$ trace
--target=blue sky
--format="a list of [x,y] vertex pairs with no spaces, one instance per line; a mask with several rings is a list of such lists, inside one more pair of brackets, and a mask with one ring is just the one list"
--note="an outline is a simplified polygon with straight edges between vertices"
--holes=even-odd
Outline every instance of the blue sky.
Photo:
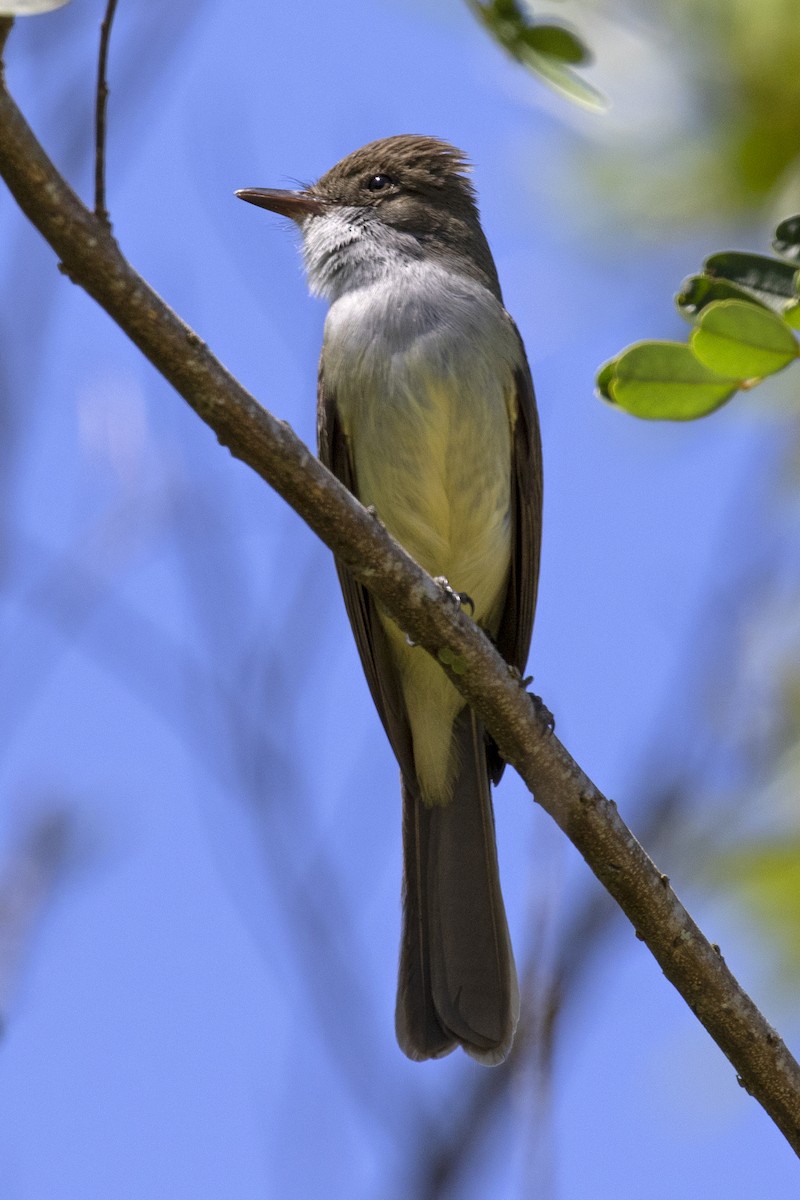
[[[426,1157],[454,1129],[483,1069],[459,1056],[423,1066],[406,1062],[394,1044],[393,1013],[400,879],[398,775],[359,672],[329,554],[278,498],[225,451],[88,298],[56,272],[52,254],[0,194],[0,256],[7,436],[5,576],[0,604],[6,662],[0,692],[4,845],[9,855],[32,813],[57,806],[69,812],[71,852],[9,994],[0,1088],[0,1172],[5,1200],[418,1196]],[[602,212],[609,203],[575,153],[594,127],[503,59],[462,5],[403,2],[218,6],[121,4],[112,48],[107,193],[116,235],[129,259],[266,406],[313,443],[316,365],[325,308],[308,297],[293,236],[278,219],[235,201],[233,189],[312,178],[370,138],[408,131],[441,135],[468,151],[508,307],[522,331],[536,382],[545,445],[546,505],[540,601],[530,668],[569,749],[638,829],[660,779],[699,756],[710,779],[725,772],[725,732],[714,726],[706,680],[724,648],[723,620],[769,535],[771,481],[782,428],[744,401],[692,426],[638,424],[593,396],[594,369],[630,340],[682,334],[668,297],[727,233],[708,230],[643,242]],[[620,917],[569,1000],[557,1044],[550,1106],[528,1066],[470,1148],[450,1195],[462,1197],[777,1197],[790,1194],[793,1155]],[[7,78],[46,146],[82,196],[90,196],[92,78],[101,5],[78,0],[55,14],[18,22],[7,49]],[[503,879],[520,963],[539,945],[546,970],[575,909],[601,895],[581,860],[507,772],[496,802]],[[752,933],[675,847],[662,869],[790,1042],[798,1017],[774,989]],[[715,804],[706,778],[697,803]]]

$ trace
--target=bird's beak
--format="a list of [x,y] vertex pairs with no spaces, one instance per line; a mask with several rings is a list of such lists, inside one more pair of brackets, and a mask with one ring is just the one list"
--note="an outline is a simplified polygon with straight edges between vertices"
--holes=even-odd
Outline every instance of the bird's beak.
[[325,201],[305,191],[297,191],[273,189],[246,188],[235,191],[235,195],[242,200],[272,211],[296,221],[302,221],[307,217],[320,214],[327,206]]

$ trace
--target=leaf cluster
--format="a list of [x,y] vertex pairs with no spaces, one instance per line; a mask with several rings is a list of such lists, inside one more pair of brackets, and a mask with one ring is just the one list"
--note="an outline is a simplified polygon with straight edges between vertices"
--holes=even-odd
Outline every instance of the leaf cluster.
[[550,86],[587,108],[598,110],[606,108],[606,101],[600,92],[580,77],[573,68],[588,65],[593,60],[590,51],[574,30],[562,23],[533,20],[522,9],[517,0],[490,0],[486,4],[475,0],[466,0],[470,9],[493,38],[515,61],[529,69]]
[[705,260],[701,272],[686,279],[675,299],[679,313],[693,325],[688,344],[669,341],[644,341],[633,344],[601,367],[595,383],[602,398],[632,414],[645,419],[688,420],[704,416],[723,405],[739,390],[752,388],[766,377],[784,369],[800,355],[800,346],[793,331],[800,329],[800,215],[787,218],[778,226],[773,242],[776,257],[731,251],[714,254]]

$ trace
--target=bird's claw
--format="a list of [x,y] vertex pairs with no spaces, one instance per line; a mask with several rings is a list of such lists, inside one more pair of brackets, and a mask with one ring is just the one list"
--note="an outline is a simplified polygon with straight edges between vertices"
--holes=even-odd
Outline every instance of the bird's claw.
[[555,719],[553,715],[538,695],[528,690],[529,685],[533,682],[534,676],[523,676],[516,666],[508,664],[509,673],[516,679],[521,687],[526,690],[537,717],[539,721],[547,732],[553,733],[555,729]]
[[555,729],[555,719],[552,713],[537,694],[528,691],[528,694],[530,699],[538,720],[546,732],[552,734]]
[[452,588],[445,576],[437,576],[434,580],[441,589],[446,599],[457,609],[464,607],[469,609],[470,615],[474,615],[475,605],[471,597],[466,592],[457,592]]

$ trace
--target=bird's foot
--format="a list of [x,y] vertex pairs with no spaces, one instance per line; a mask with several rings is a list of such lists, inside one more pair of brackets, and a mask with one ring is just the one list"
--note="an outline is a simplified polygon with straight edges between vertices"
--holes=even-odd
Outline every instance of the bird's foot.
[[528,692],[529,697],[536,714],[537,719],[545,732],[550,734],[554,733],[555,727],[555,719],[552,713],[539,696],[533,692]]
[[445,576],[434,577],[434,581],[438,584],[444,595],[445,599],[449,601],[456,609],[464,608],[468,608],[471,616],[474,614],[475,608],[474,600],[465,592],[457,592],[452,588]]
[[546,732],[553,733],[555,729],[555,718],[540,696],[527,690],[534,679],[532,675],[523,677],[520,671],[515,666],[508,664],[508,671],[518,681],[520,686],[526,690],[538,720]]

